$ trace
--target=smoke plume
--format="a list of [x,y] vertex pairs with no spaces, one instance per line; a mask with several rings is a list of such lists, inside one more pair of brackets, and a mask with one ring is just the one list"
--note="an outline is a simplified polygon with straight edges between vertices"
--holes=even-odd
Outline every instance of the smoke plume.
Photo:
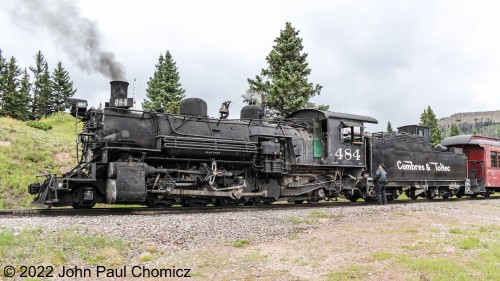
[[36,32],[40,31],[40,29],[47,29],[52,38],[59,47],[76,63],[78,67],[90,74],[99,73],[112,80],[126,81],[125,69],[123,65],[116,60],[113,53],[109,51],[103,50],[99,28],[96,22],[83,17],[80,12],[77,1],[48,0],[24,0],[19,2],[19,8],[12,14],[14,21],[24,28]]

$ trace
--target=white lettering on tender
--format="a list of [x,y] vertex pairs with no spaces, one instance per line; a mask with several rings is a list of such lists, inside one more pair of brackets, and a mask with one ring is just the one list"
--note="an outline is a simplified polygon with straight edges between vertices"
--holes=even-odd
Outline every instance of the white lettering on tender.
[[[426,163],[425,165],[412,164],[414,163],[411,161],[402,161],[398,160],[396,164],[397,164],[397,168],[400,170],[419,171],[432,171],[432,170],[437,171],[450,172],[452,168],[441,163],[433,162]],[[430,168],[433,167],[434,169]]]

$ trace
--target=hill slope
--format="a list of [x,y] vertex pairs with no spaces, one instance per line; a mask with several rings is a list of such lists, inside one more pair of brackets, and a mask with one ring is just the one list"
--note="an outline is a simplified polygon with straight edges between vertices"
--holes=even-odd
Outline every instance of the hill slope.
[[454,114],[449,117],[443,118],[438,121],[438,124],[443,131],[448,135],[449,130],[452,123],[456,124],[460,130],[462,134],[472,134],[474,129],[476,130],[478,135],[496,138],[500,138],[500,110],[495,111],[475,112],[458,113]]
[[[0,208],[15,208],[28,207],[33,197],[26,192],[29,184],[35,182],[37,175],[51,173],[61,174],[61,170],[75,166],[76,162],[75,146],[76,147],[75,118],[65,113],[60,113],[41,120],[38,124],[53,127],[46,131],[28,126],[27,123],[9,118],[0,118]],[[81,126],[77,126],[76,132],[81,132]]]

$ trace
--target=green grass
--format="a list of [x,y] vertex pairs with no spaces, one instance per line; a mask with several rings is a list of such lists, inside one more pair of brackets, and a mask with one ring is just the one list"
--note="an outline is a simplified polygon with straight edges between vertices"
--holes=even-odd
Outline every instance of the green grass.
[[138,258],[138,261],[142,263],[143,262],[148,262],[153,261],[159,258],[161,256],[156,254],[146,253],[148,254],[145,254]]
[[483,274],[485,280],[500,280],[500,268],[499,264],[500,258],[500,242],[490,246],[488,250],[482,252],[471,262],[470,266],[474,268]]
[[309,217],[314,218],[329,218],[333,216],[333,215],[320,211],[311,211],[313,212],[309,213]]
[[0,230],[0,264],[10,264],[15,266],[49,264],[55,266],[74,264],[116,266],[124,263],[128,255],[130,249],[130,245],[121,239],[101,235],[89,234],[86,231],[76,227],[73,227],[55,232],[44,233],[41,228],[25,229],[19,232],[15,232],[11,230]]
[[[500,280],[500,269],[499,265],[500,257],[500,227],[495,225],[483,226],[476,226],[470,225],[466,227],[453,227],[448,230],[451,235],[447,238],[443,238],[435,240],[428,240],[424,237],[419,241],[412,245],[407,245],[400,247],[406,251],[394,256],[393,264],[403,269],[413,270],[415,275],[424,280]],[[382,260],[386,257],[390,257],[381,253],[373,253],[374,260]],[[448,249],[453,248],[454,250],[445,252],[441,251],[446,247]],[[422,256],[422,253],[427,253],[427,256]]]
[[[27,187],[29,184],[37,181],[36,176],[45,173],[54,173],[59,174],[58,169],[62,166],[76,166],[75,151],[75,142],[77,135],[75,132],[75,119],[68,114],[63,113],[59,113],[38,121],[52,128],[46,131],[31,127],[24,122],[4,117],[0,118],[0,141],[10,142],[11,146],[0,146],[0,208],[18,208],[27,207],[31,203],[32,197],[27,192]],[[55,155],[60,152],[66,152],[74,157],[61,163],[56,162]],[[81,132],[81,122],[76,129],[77,133]]]
[[315,224],[319,222],[319,219],[324,219],[337,217],[335,215],[320,211],[313,211],[309,213],[307,217],[300,217],[292,216],[288,218],[292,223],[297,224],[303,224],[301,223],[308,224]]
[[394,255],[394,254],[387,252],[374,252],[372,255],[375,260],[379,260],[379,261],[383,260],[387,260],[393,257]]
[[459,241],[458,244],[459,248],[466,250],[469,250],[480,247],[481,246],[481,242],[479,238],[473,237],[468,237]]
[[422,258],[415,258],[405,255],[399,255],[397,258],[397,264],[401,266],[410,268],[420,273],[420,279],[425,280],[442,281],[455,280],[472,280],[472,276],[468,273],[466,266],[461,262],[452,260],[448,258],[430,258],[426,257]]
[[238,239],[240,240],[236,240],[233,244],[232,243],[233,247],[240,248],[244,247],[250,243],[250,241],[246,239]]

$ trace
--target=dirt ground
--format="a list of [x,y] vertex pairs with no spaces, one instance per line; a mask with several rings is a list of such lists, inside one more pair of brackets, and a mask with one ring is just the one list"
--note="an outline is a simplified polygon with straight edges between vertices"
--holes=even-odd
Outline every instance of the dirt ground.
[[[232,241],[224,241],[209,249],[201,249],[173,255],[155,266],[164,267],[191,268],[191,279],[202,280],[448,280],[452,279],[468,280],[480,279],[487,280],[492,276],[498,276],[498,270],[491,275],[485,275],[477,270],[468,267],[464,279],[460,277],[462,273],[445,268],[440,269],[439,261],[448,261],[460,264],[470,262],[483,251],[488,251],[491,245],[499,246],[500,220],[500,199],[441,203],[425,203],[418,208],[409,208],[403,204],[384,206],[370,206],[365,217],[349,219],[349,208],[341,212],[335,211],[331,213],[325,210],[315,213],[314,218],[299,220],[297,224],[315,225],[314,227],[282,239],[268,242],[255,243],[251,241],[246,245],[240,247]],[[462,246],[464,242],[477,236],[480,246]]]

